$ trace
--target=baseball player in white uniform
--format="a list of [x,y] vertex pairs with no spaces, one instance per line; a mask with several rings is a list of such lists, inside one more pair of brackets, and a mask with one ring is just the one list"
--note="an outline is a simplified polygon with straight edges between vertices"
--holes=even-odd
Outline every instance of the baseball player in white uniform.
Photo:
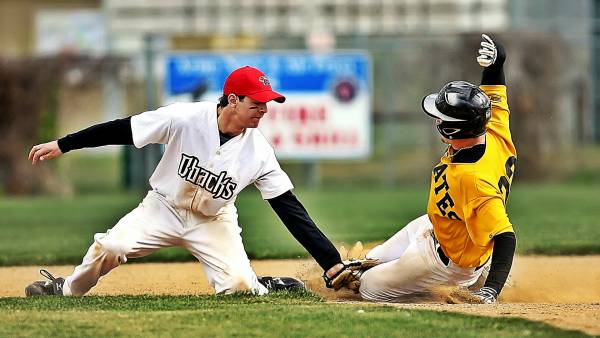
[[163,156],[150,179],[151,189],[139,206],[122,218],[111,230],[94,235],[94,241],[80,265],[67,278],[55,278],[45,270],[39,271],[49,280],[35,282],[26,287],[26,295],[83,295],[96,285],[100,277],[132,258],[144,257],[163,247],[181,246],[190,251],[200,262],[209,281],[216,293],[229,293],[245,291],[261,295],[273,290],[304,287],[302,282],[288,277],[256,277],[243,246],[235,202],[237,195],[249,184],[255,185],[293,235],[309,252],[330,277],[343,267],[339,254],[333,245],[314,223],[302,205],[291,192],[293,185],[286,173],[281,169],[272,147],[256,127],[267,110],[266,103],[273,100],[281,104],[286,98],[272,89],[268,79],[259,69],[247,66],[234,70],[224,82],[223,95],[217,104],[210,102],[176,103],[137,115],[96,125],[54,141],[34,146],[28,156],[33,164],[51,159],[71,150],[113,144],[134,144],[138,149],[152,143],[165,145]]

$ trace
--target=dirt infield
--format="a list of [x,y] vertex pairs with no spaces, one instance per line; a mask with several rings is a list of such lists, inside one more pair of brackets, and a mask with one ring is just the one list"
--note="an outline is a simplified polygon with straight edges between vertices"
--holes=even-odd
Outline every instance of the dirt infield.
[[[589,334],[600,335],[600,256],[566,257],[516,256],[512,272],[513,286],[504,290],[499,305],[446,304],[443,292],[428,300],[419,299],[418,303],[393,305],[402,307],[466,313],[490,316],[501,316],[520,317],[544,322],[564,328],[581,330]],[[90,294],[101,295],[142,294],[173,294],[177,295],[192,294],[208,294],[212,292],[198,263],[172,263],[170,264],[126,264],[108,274]],[[321,271],[312,260],[266,260],[252,262],[258,275],[286,275],[298,277],[305,281],[309,288],[332,302],[350,302],[361,301],[357,296],[349,292],[335,292],[325,289],[320,278]],[[32,281],[40,279],[37,267],[9,267],[0,269],[0,278],[3,282],[0,288],[0,297],[23,296],[23,288]],[[56,276],[70,274],[73,267],[69,266],[46,267]]]

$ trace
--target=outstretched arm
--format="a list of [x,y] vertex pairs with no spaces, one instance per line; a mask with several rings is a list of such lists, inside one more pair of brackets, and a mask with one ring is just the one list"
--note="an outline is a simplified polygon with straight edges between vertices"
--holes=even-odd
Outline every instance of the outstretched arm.
[[34,166],[40,161],[44,161],[55,158],[71,150],[79,149],[89,147],[96,147],[106,145],[132,145],[133,142],[130,117],[115,120],[95,125],[75,133],[70,134],[57,140],[33,146],[29,154],[29,159]]
[[287,191],[281,195],[267,200],[273,209],[294,237],[314,258],[323,269],[329,277],[334,276],[343,266],[339,253],[332,243],[319,229],[309,216],[305,208],[291,191]]

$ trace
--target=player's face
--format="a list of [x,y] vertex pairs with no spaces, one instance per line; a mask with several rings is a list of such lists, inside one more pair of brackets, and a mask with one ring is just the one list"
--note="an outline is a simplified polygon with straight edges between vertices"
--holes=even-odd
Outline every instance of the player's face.
[[267,112],[267,104],[260,102],[254,100],[246,96],[243,100],[239,101],[236,107],[236,113],[239,123],[245,128],[254,128],[258,127],[260,120]]

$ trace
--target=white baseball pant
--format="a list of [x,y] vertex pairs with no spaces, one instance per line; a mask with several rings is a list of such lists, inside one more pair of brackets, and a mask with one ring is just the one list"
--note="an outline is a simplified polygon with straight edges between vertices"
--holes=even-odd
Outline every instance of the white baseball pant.
[[428,291],[433,287],[442,285],[469,286],[475,283],[484,269],[468,268],[462,268],[450,261],[446,267],[437,252],[437,245],[433,238],[433,226],[426,214],[411,222],[384,243],[373,248],[366,256],[368,258],[379,259],[382,263],[365,272],[360,279],[361,284],[360,291],[362,298],[373,301],[392,302],[401,302],[405,296]]
[[75,268],[73,274],[67,277],[63,291],[64,295],[83,295],[96,285],[100,278],[114,268],[124,263],[130,258],[139,258],[150,254],[161,248],[179,246],[186,248],[198,259],[202,266],[210,284],[214,288],[216,293],[250,292],[261,295],[268,293],[267,289],[259,283],[244,249],[237,220],[237,212],[233,206],[219,215],[211,217],[193,213],[188,210],[174,209],[163,196],[154,191],[150,191],[139,206],[126,215],[111,229],[104,233],[95,233],[94,242],[85,255],[81,264]]

